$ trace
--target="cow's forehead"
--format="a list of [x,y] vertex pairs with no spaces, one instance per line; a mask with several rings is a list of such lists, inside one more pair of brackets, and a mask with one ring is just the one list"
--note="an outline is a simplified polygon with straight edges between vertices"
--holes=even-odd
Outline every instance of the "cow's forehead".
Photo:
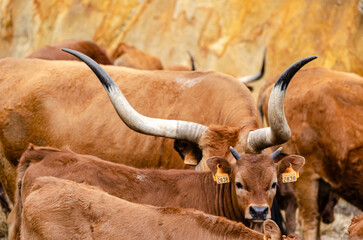
[[276,170],[274,162],[272,158],[267,155],[263,154],[242,154],[240,160],[236,161],[235,170],[235,175],[236,179],[239,179],[245,182],[256,182],[257,180],[262,184],[270,184],[276,177]]

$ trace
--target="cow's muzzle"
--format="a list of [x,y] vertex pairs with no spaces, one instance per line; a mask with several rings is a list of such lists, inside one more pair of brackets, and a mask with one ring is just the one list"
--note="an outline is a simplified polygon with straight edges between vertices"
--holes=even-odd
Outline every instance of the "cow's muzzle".
[[252,218],[252,220],[265,220],[267,217],[269,208],[266,206],[250,206],[249,211],[250,214]]

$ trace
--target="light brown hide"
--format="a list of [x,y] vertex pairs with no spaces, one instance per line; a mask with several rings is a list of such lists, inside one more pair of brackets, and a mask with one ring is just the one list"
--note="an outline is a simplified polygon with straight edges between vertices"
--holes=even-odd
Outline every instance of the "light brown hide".
[[79,59],[62,51],[61,48],[68,48],[76,50],[85,54],[92,58],[95,61],[100,64],[111,65],[112,63],[106,52],[102,47],[97,45],[96,43],[92,41],[70,40],[66,40],[64,41],[58,42],[48,45],[42,47],[36,50],[26,57],[29,58],[36,58],[50,60],[75,60],[79,61]]
[[[49,145],[60,148],[66,146],[76,152],[98,156],[113,162],[118,162],[137,167],[183,168],[184,164],[173,147],[173,140],[140,134],[126,127],[116,113],[106,94],[98,80],[85,64],[74,61],[50,61],[35,59],[21,59],[8,58],[0,60],[0,89],[4,94],[0,96],[0,140],[2,165],[10,166],[12,171],[2,168],[0,170],[1,181],[10,184],[4,187],[9,196],[13,200],[15,185],[14,165],[30,142],[39,145]],[[222,145],[208,143],[209,139],[214,140],[215,130],[233,128],[234,147],[241,153],[245,152],[245,143],[248,132],[261,127],[261,122],[251,94],[246,87],[230,76],[220,73],[210,72],[144,71],[112,66],[103,66],[119,86],[130,103],[138,112],[146,116],[191,121],[207,125],[216,124],[217,127],[209,129],[205,136],[206,140],[201,140],[200,146],[205,160],[212,156],[220,156],[233,159],[225,146],[230,143],[230,134],[225,137],[217,134],[218,140]]]
[[111,57],[113,60],[114,65],[128,67],[137,69],[150,70],[162,70],[163,66],[160,59],[158,57],[151,55],[132,46],[128,45],[124,43],[120,43],[117,47],[111,54]]
[[[290,162],[295,170],[299,170],[304,162],[302,157],[290,156],[283,158],[278,164],[274,163],[272,158],[267,155],[243,154],[241,159],[237,160],[236,164],[232,164],[224,158],[214,157],[207,161],[211,171],[177,170],[143,169],[139,169],[102,160],[94,156],[77,154],[73,152],[60,150],[48,147],[39,147],[31,145],[23,155],[19,163],[17,180],[19,187],[14,208],[9,216],[9,224],[12,229],[10,239],[17,239],[22,208],[21,204],[29,193],[36,179],[42,176],[52,176],[90,184],[98,187],[112,195],[132,202],[162,206],[173,206],[193,208],[212,214],[225,217],[248,225],[256,220],[261,221],[248,215],[250,206],[268,206],[268,215],[264,218],[270,218],[270,210],[277,188],[272,186],[280,176],[279,172],[284,172]],[[225,172],[229,174],[230,183],[218,185],[213,179],[212,173],[215,173],[219,163]],[[244,189],[238,189],[234,186],[238,183],[242,184]],[[248,171],[244,170],[248,167]]]
[[[306,162],[298,182],[293,184],[298,201],[299,212],[305,239],[315,239],[317,234],[318,208],[318,179],[321,178],[330,184],[338,192],[340,196],[361,209],[363,209],[363,158],[363,78],[355,74],[340,72],[317,67],[300,70],[293,79],[285,96],[285,113],[292,132],[291,140],[282,145],[286,153],[302,155],[306,158]],[[276,78],[268,81],[261,91],[259,100],[263,105],[263,112],[267,112],[267,104],[269,93]]]
[[[25,198],[22,220],[22,239],[30,240],[37,239],[142,239],[236,239],[263,240],[263,234],[253,231],[242,224],[231,221],[221,217],[212,216],[196,210],[168,207],[164,208],[132,203],[112,196],[95,187],[50,177],[43,177],[36,180],[30,194]],[[265,234],[273,240],[282,239],[288,239],[282,236],[276,224],[269,219],[265,224]]]
[[[128,67],[137,69],[148,70],[160,70],[185,71],[191,71],[193,68],[185,66],[179,65],[168,65],[164,66],[159,58],[155,56],[149,54],[133,46],[129,45],[125,43],[121,43],[112,51],[111,56],[114,65]],[[72,49],[75,50],[77,49]]]

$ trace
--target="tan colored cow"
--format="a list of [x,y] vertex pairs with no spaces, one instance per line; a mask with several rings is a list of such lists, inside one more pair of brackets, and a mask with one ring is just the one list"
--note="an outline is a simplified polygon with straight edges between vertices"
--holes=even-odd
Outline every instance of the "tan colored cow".
[[92,41],[80,40],[64,40],[66,41],[57,42],[40,48],[34,51],[34,52],[27,56],[27,58],[36,58],[50,60],[79,60],[79,59],[66,53],[61,50],[63,48],[69,48],[74,49],[87,55],[94,59],[97,63],[107,65],[112,65],[112,63],[106,52],[103,48]]
[[113,65],[128,67],[137,69],[150,70],[160,70],[164,69],[163,65],[160,59],[157,57],[149,54],[125,43],[120,43],[115,50],[111,53],[111,59],[113,59]]
[[[318,233],[317,228],[319,215],[318,210],[318,181],[320,177],[332,186],[338,194],[352,204],[363,210],[363,89],[363,78],[355,74],[335,71],[317,67],[303,70],[297,73],[286,95],[285,104],[286,117],[292,130],[292,135],[290,140],[283,145],[285,153],[298,154],[306,157],[306,162],[299,181],[293,184],[298,201],[299,214],[305,239],[315,239]],[[276,78],[273,78],[265,85],[259,97],[264,113],[268,108],[267,103],[269,93]]]
[[[64,151],[48,147],[38,147],[30,145],[28,150],[23,154],[18,167],[18,175],[17,179],[19,190],[12,214],[10,227],[12,231],[11,236],[17,236],[22,208],[21,203],[29,193],[36,179],[42,176],[52,176],[90,184],[98,187],[112,195],[133,202],[161,206],[172,206],[197,209],[210,214],[221,216],[240,222],[259,231],[263,220],[271,218],[271,208],[273,199],[276,193],[277,180],[291,163],[294,170],[299,171],[305,162],[301,156],[287,156],[275,164],[272,156],[264,154],[249,154],[237,155],[236,163],[232,164],[224,158],[214,157],[208,159],[207,164],[210,171],[139,169],[120,164],[111,163],[89,155],[82,155],[69,151]],[[219,167],[223,173],[228,174],[229,182],[217,185],[212,176],[218,172]],[[14,224],[15,214],[17,217]]]
[[[288,83],[294,73],[305,64],[316,57],[310,57],[296,63],[288,69],[289,75],[282,77],[274,91],[271,104],[275,106],[270,112],[275,118],[271,127],[263,128],[252,96],[248,89],[234,78],[221,73],[213,72],[145,71],[113,66],[103,66],[117,84],[123,90],[123,94],[111,85],[115,105],[126,111],[125,121],[129,127],[123,124],[120,120],[92,72],[82,63],[74,61],[48,61],[36,59],[26,59],[6,58],[0,60],[0,89],[3,94],[0,97],[0,177],[5,189],[12,201],[14,199],[16,171],[15,170],[18,160],[30,142],[39,145],[47,145],[60,148],[69,145],[74,152],[98,156],[113,162],[118,162],[137,167],[183,168],[184,164],[173,147],[173,139],[181,140],[193,147],[185,153],[185,160],[194,163],[200,162],[198,169],[207,169],[206,160],[213,156],[220,156],[234,161],[227,147],[232,146],[239,152],[259,153],[262,149],[289,140],[289,128],[284,118],[282,100]],[[123,108],[129,104],[118,102],[120,96],[125,96],[133,107]],[[136,115],[142,118],[132,118]]]
[[156,207],[148,205],[132,203],[112,196],[95,187],[83,184],[51,177],[43,177],[36,180],[32,189],[24,199],[24,210],[22,216],[22,230],[21,239],[27,240],[46,239],[123,239],[159,239],[235,239],[262,240],[299,239],[295,236],[283,237],[276,224],[270,220],[266,220],[264,224],[264,235],[248,228],[242,224],[231,221],[224,218],[206,214],[198,210],[169,207]]
[[112,51],[111,56],[113,60],[113,64],[117,66],[121,66],[133,68],[143,70],[160,70],[183,71],[192,71],[196,70],[195,65],[194,59],[190,52],[187,52],[190,58],[191,66],[177,65],[169,65],[163,66],[161,60],[157,57],[147,53],[133,46],[131,46],[122,42]]
[[351,220],[351,223],[348,229],[349,235],[349,240],[359,240],[363,239],[363,214],[356,216]]

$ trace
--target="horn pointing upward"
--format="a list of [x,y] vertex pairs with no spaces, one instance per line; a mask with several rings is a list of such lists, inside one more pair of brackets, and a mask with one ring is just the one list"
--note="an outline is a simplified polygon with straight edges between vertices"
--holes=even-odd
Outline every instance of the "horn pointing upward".
[[268,105],[268,118],[270,127],[258,129],[253,131],[249,132],[247,139],[247,145],[248,151],[253,152],[258,152],[268,147],[284,143],[284,142],[288,141],[291,135],[291,132],[286,119],[284,112],[284,102],[286,90],[290,81],[299,69],[309,62],[317,58],[317,56],[311,56],[302,59],[296,62],[287,68],[281,75],[275,84],[271,92]]
[[262,65],[260,73],[253,75],[246,76],[238,78],[239,81],[244,84],[258,80],[262,78],[264,74],[265,70],[265,65],[266,51],[267,47],[265,47],[264,52]]
[[169,120],[147,117],[140,114],[134,110],[116,84],[103,68],[90,58],[83,54],[74,50],[62,48],[62,50],[75,56],[87,64],[95,74],[101,82],[105,89],[113,105],[121,119],[127,126],[135,131],[145,134],[176,139],[187,140],[194,143],[198,143],[200,138],[208,127],[198,123],[175,120]]

